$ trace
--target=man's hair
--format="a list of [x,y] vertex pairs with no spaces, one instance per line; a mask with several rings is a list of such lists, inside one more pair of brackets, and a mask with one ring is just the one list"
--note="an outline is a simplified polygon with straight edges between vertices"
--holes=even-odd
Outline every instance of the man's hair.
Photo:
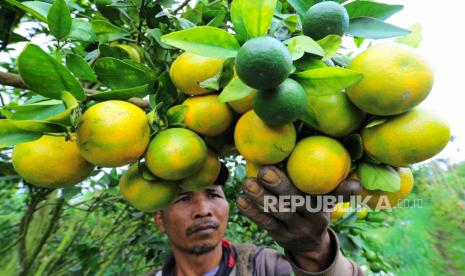
[[220,167],[220,172],[217,178],[214,183],[216,185],[220,185],[224,188],[226,184],[226,182],[229,177],[229,171],[225,164],[222,162],[220,162],[221,166]]

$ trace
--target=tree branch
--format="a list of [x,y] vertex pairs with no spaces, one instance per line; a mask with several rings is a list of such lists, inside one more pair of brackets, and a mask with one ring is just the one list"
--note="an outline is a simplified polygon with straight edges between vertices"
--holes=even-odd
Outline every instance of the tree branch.
[[27,259],[27,260],[20,273],[20,275],[28,275],[28,273],[34,262],[35,262],[36,258],[49,238],[51,234],[59,220],[62,208],[64,202],[64,198],[62,196],[58,201],[58,202],[53,211],[51,219],[49,223],[45,232],[39,242],[39,243],[31,255]]
[[180,6],[173,11],[174,14],[176,14],[186,6],[189,4],[190,0],[185,0]]
[[[30,89],[27,85],[19,75],[11,73],[5,72],[1,72],[0,70],[0,85],[10,86],[13,87],[21,89]],[[149,102],[140,98],[133,97],[133,98],[128,99],[127,101],[136,105],[144,109],[148,109],[151,107],[150,106]],[[92,95],[101,92],[96,90],[90,89],[84,89],[85,93],[88,95]]]

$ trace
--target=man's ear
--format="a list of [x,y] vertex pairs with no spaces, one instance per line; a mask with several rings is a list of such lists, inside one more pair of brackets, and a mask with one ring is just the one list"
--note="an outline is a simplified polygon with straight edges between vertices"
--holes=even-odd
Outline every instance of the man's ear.
[[154,220],[160,232],[165,232],[164,221],[163,223],[162,212],[164,211],[160,210],[162,211],[156,211],[153,216],[154,216]]

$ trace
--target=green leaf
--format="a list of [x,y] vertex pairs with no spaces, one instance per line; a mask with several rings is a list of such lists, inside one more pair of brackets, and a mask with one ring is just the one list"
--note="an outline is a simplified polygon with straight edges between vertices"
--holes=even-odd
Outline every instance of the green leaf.
[[328,95],[332,94],[337,93],[346,88],[357,83],[361,80],[363,76],[361,73],[357,72],[347,69],[339,67],[329,67],[323,68],[314,69],[294,74],[295,77],[304,88],[309,95]]
[[363,187],[368,190],[380,190],[388,192],[397,192],[400,188],[400,177],[396,170],[390,166],[384,165],[378,165],[367,163],[362,163],[358,166],[358,170],[357,172],[361,183]]
[[237,34],[237,39],[240,41],[245,41],[249,39],[248,35],[243,18],[243,11],[242,6],[243,0],[234,0],[231,5],[230,12],[231,20],[233,24],[235,30]]
[[44,120],[48,118],[52,117],[62,112],[66,109],[62,101],[56,100],[50,100],[36,103],[20,105],[16,106],[5,106],[4,108],[8,110],[13,110],[15,111],[12,115],[8,117],[8,119],[17,120]]
[[283,20],[283,22],[285,25],[292,33],[295,32],[299,23],[299,19],[298,15],[293,14],[291,15],[286,15],[286,16]]
[[348,13],[350,18],[360,17],[364,16],[365,17],[370,17],[377,18],[381,20],[385,20],[395,14],[399,12],[403,9],[404,5],[393,5],[382,3],[375,2],[371,1],[353,1],[344,6]]
[[39,1],[30,1],[20,2],[13,0],[7,0],[5,1],[21,9],[35,17],[40,20],[44,22],[47,22],[47,17],[51,4]]
[[316,42],[324,49],[325,53],[324,59],[327,60],[333,58],[336,54],[342,42],[342,38],[340,36],[334,35],[329,35],[324,38]]
[[393,25],[382,21],[378,19],[369,17],[357,17],[351,19],[348,29],[346,33],[353,36],[358,37],[362,37],[372,39],[381,39],[407,35],[410,31]]
[[321,1],[313,0],[288,0],[287,2],[294,8],[301,18],[303,18],[310,7],[319,2]]
[[389,120],[386,118],[379,118],[381,119],[377,119],[373,120],[366,125],[365,128],[370,128],[383,124]]
[[150,85],[146,84],[141,86],[132,88],[122,89],[102,92],[88,96],[92,99],[96,101],[117,100],[127,100],[133,97],[137,97],[142,98],[149,94],[149,86]]
[[173,49],[170,46],[162,42],[162,36],[163,34],[161,30],[157,28],[155,28],[147,31],[147,35],[151,36],[157,43],[159,45],[163,48],[166,49]]
[[220,73],[219,73],[214,76],[199,83],[199,86],[203,88],[215,91],[219,90],[220,88],[219,80],[221,75]]
[[80,113],[79,104],[74,96],[70,93],[66,91],[62,93],[62,99],[66,107],[66,110],[52,117],[47,118],[46,121],[51,122],[57,123],[65,125],[71,125],[76,126],[77,120],[76,120],[80,115]]
[[179,31],[164,35],[162,38],[162,42],[185,51],[208,57],[223,58],[235,57],[240,48],[239,44],[233,35],[224,30],[213,27],[205,26],[200,27],[195,27],[190,29]]
[[290,52],[293,58],[293,60],[297,60],[303,57],[305,53],[308,53],[317,55],[322,57],[325,56],[325,52],[323,48],[316,42],[314,40],[307,36],[301,35],[303,36],[297,36],[292,38],[285,41],[283,42],[287,45]]
[[62,40],[64,38],[70,33],[72,21],[70,11],[65,1],[63,0],[55,0],[53,4],[50,8],[49,12],[47,16],[48,24],[51,34],[55,36],[58,40]]
[[108,44],[99,44],[99,48],[98,48],[102,57],[111,57],[119,59],[129,59],[129,54],[125,50],[120,47],[107,45]]
[[129,34],[126,30],[114,25],[107,21],[103,20],[96,20],[92,21],[92,27],[95,32],[98,41],[101,42],[105,42],[117,40],[129,35]]
[[304,55],[301,59],[294,61],[294,65],[295,65],[298,71],[306,71],[311,69],[324,68],[329,67],[320,59],[318,59],[313,56],[308,55]]
[[125,89],[132,88],[148,84],[150,85],[152,82],[151,78],[145,72],[131,64],[127,61],[123,61],[110,57],[105,57],[97,60],[94,67],[94,70],[97,75],[99,80],[104,84],[113,89]]
[[78,81],[76,80],[68,69],[45,52],[40,47],[33,44],[28,44],[18,58],[18,64],[19,72],[25,83],[35,92],[45,97],[56,99],[61,99],[62,91],[68,91],[79,100],[84,100],[86,96],[82,87]]
[[421,24],[417,23],[412,26],[408,29],[412,31],[411,32],[410,34],[396,39],[395,42],[410,46],[414,48],[418,47],[422,41],[422,28]]
[[345,147],[347,148],[349,152],[352,159],[353,160],[358,160],[363,157],[364,150],[361,135],[357,134],[352,134],[345,138],[343,142]]
[[95,32],[90,23],[82,19],[72,19],[71,28],[68,38],[79,41],[88,42],[93,42],[97,40],[97,37]]
[[19,143],[31,141],[35,140],[39,138],[45,133],[60,133],[66,131],[66,127],[58,124],[47,122],[42,121],[38,121],[14,120],[0,119],[0,148],[9,147]]
[[305,113],[300,119],[307,124],[316,129],[319,127],[318,121],[317,120],[316,113],[312,105],[309,103],[305,112]]
[[185,115],[186,115],[188,110],[188,106],[184,105],[178,105],[171,107],[167,112],[167,117],[169,125],[178,124],[180,124],[184,122]]
[[249,38],[252,38],[266,35],[269,28],[271,24],[272,20],[276,7],[277,0],[256,0],[252,1],[246,0],[234,0],[237,1],[241,1],[243,21],[245,28],[247,31]]
[[77,55],[73,54],[68,54],[66,57],[66,64],[67,66],[74,75],[81,80],[86,81],[96,82],[97,78],[95,74],[92,70],[89,64],[81,57]]
[[240,77],[234,77],[230,82],[223,90],[219,97],[219,102],[224,103],[241,99],[246,97],[251,94],[254,90],[254,89],[248,86],[242,82],[239,78]]

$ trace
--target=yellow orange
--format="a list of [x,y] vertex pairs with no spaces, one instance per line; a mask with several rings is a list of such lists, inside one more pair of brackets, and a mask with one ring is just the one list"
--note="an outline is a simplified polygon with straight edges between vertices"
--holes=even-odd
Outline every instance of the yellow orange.
[[170,71],[170,77],[174,84],[179,90],[188,95],[201,95],[210,93],[213,91],[203,88],[198,84],[212,77],[221,72],[224,61],[225,59],[205,57],[186,52],[177,57],[171,66]]
[[220,172],[221,166],[220,161],[217,155],[212,151],[208,150],[207,158],[201,169],[196,173],[183,179],[181,184],[183,188],[191,191],[195,191],[200,190],[204,188],[213,184],[218,177]]
[[104,167],[117,167],[125,165],[137,160],[145,151],[148,145],[150,137],[150,126],[146,115],[143,110],[133,104],[122,101],[112,100],[99,103],[89,108],[83,115],[76,132],[78,145],[81,153],[86,160],[93,164]]
[[48,188],[58,188],[67,187],[78,183],[87,178],[92,171],[94,166],[85,160],[81,155],[75,141],[71,140],[66,141],[65,137],[60,137],[44,135],[39,139],[34,141],[17,144],[14,148],[12,156],[12,162],[15,169],[27,182],[39,187]]
[[290,178],[298,189],[308,194],[315,195],[326,194],[334,190],[349,174],[351,163],[351,159],[349,153],[341,143],[334,139],[323,136],[313,136],[302,139],[298,142],[294,150],[287,161],[287,171]]

